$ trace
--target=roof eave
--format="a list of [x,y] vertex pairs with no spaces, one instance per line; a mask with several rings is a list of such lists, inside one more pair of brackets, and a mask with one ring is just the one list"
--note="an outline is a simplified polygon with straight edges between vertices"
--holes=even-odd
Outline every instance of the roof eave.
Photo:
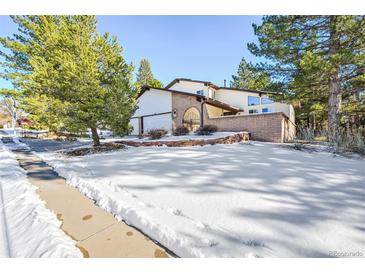
[[217,90],[219,89],[219,86],[218,86],[211,82],[198,80],[194,80],[186,78],[176,78],[167,85],[164,87],[167,89],[171,88],[172,86],[181,81],[193,82],[197,83],[201,83],[205,85],[206,86],[212,87]]
[[235,112],[239,112],[239,109],[224,103],[217,100],[214,100],[203,95],[193,94],[195,93],[190,93],[179,91],[163,88],[159,88],[148,86],[143,86],[141,90],[141,91],[137,97],[137,99],[146,91],[152,89],[162,90],[165,91],[173,93],[181,94],[189,96],[193,96],[197,98],[202,98],[208,104],[210,104],[217,107],[223,108],[223,109]]
[[278,94],[282,94],[279,92],[266,91],[258,90],[244,89],[228,87],[219,87],[219,89],[233,90],[245,92],[249,92],[263,94],[274,94],[272,95]]
[[205,96],[192,93],[180,91],[168,89],[166,88],[160,88],[148,86],[143,86],[141,90],[141,91],[137,97],[137,99],[147,90],[154,89],[159,90],[166,91],[174,93],[185,94],[183,95],[193,96],[199,98],[206,98]]
[[235,108],[235,107],[229,105],[217,100],[209,99],[211,98],[206,98],[206,100],[205,100],[207,104],[210,104],[214,106],[219,107],[223,109],[228,110],[233,112],[237,112],[236,113],[240,111],[239,108]]

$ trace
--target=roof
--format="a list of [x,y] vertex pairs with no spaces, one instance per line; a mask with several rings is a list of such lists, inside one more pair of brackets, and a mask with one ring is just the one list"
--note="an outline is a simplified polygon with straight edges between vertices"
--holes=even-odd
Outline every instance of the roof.
[[203,95],[194,94],[194,93],[185,92],[174,90],[169,89],[165,88],[159,88],[147,86],[143,86],[143,87],[141,91],[138,95],[137,98],[139,98],[144,92],[148,90],[153,89],[161,90],[173,93],[181,94],[189,96],[193,96],[197,98],[200,98],[208,104],[211,105],[227,110],[234,112],[238,112],[239,110],[239,108],[234,107],[217,100],[214,100]]
[[152,89],[150,88],[159,90],[168,91],[174,93],[178,93],[188,95],[197,97],[201,98],[205,98],[205,96],[192,93],[180,91],[168,89],[166,88],[160,88],[144,85],[146,86],[143,86],[140,93],[138,94],[137,99],[146,91]]
[[218,88],[220,87],[211,82],[198,80],[194,80],[186,78],[176,78],[165,87],[167,89],[171,88],[173,85],[181,81],[186,81],[191,82],[202,83],[206,86],[212,87],[216,89],[220,89]]
[[165,89],[169,89],[170,88],[175,84],[181,81],[186,81],[191,82],[202,83],[206,86],[212,87],[216,89],[216,90],[223,89],[240,91],[245,92],[249,92],[261,94],[276,94],[276,92],[265,91],[259,90],[255,90],[238,88],[226,87],[221,87],[213,83],[208,81],[194,80],[186,78],[176,78],[168,84],[165,88]]
[[240,109],[224,103],[220,101],[211,99],[212,98],[206,98],[206,100],[205,100],[207,104],[222,108],[223,109],[228,110],[232,112],[239,112],[240,110]]

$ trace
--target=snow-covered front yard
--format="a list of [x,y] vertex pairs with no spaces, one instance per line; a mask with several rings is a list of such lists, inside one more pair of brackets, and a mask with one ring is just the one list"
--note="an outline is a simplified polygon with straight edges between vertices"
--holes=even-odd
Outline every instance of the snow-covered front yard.
[[130,148],[112,153],[68,158],[57,153],[44,151],[37,153],[50,164],[73,185],[92,198],[102,207],[115,214],[117,218],[126,220],[182,257],[327,257],[336,252],[365,252],[365,161],[333,156],[327,153],[311,153],[292,150],[276,144],[254,142],[187,148],[153,147]]

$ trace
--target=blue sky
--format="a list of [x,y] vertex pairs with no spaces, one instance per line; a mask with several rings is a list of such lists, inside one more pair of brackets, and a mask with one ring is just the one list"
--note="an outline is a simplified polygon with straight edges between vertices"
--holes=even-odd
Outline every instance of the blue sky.
[[[253,32],[252,23],[261,23],[261,16],[98,16],[99,28],[100,33],[108,32],[117,36],[124,49],[124,57],[129,63],[134,62],[137,71],[141,59],[146,58],[150,60],[155,77],[165,84],[179,77],[211,81],[222,86],[224,79],[231,80],[231,75],[235,73],[242,57],[250,61],[256,61],[255,57],[250,54],[246,46],[248,42],[257,42]],[[17,31],[16,26],[8,16],[0,16],[0,36],[8,36]],[[11,87],[10,83],[0,78],[0,87]]]

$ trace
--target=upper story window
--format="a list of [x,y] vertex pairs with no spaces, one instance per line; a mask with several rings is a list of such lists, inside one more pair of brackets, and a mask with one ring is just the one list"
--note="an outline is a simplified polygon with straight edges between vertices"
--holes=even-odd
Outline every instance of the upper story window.
[[254,96],[248,96],[248,104],[249,106],[260,105],[260,97]]
[[274,101],[268,98],[262,98],[261,100],[261,104],[270,104],[274,103]]
[[269,113],[273,111],[269,108],[263,108],[262,111],[262,113]]
[[196,93],[198,95],[204,95],[204,90],[197,90]]

